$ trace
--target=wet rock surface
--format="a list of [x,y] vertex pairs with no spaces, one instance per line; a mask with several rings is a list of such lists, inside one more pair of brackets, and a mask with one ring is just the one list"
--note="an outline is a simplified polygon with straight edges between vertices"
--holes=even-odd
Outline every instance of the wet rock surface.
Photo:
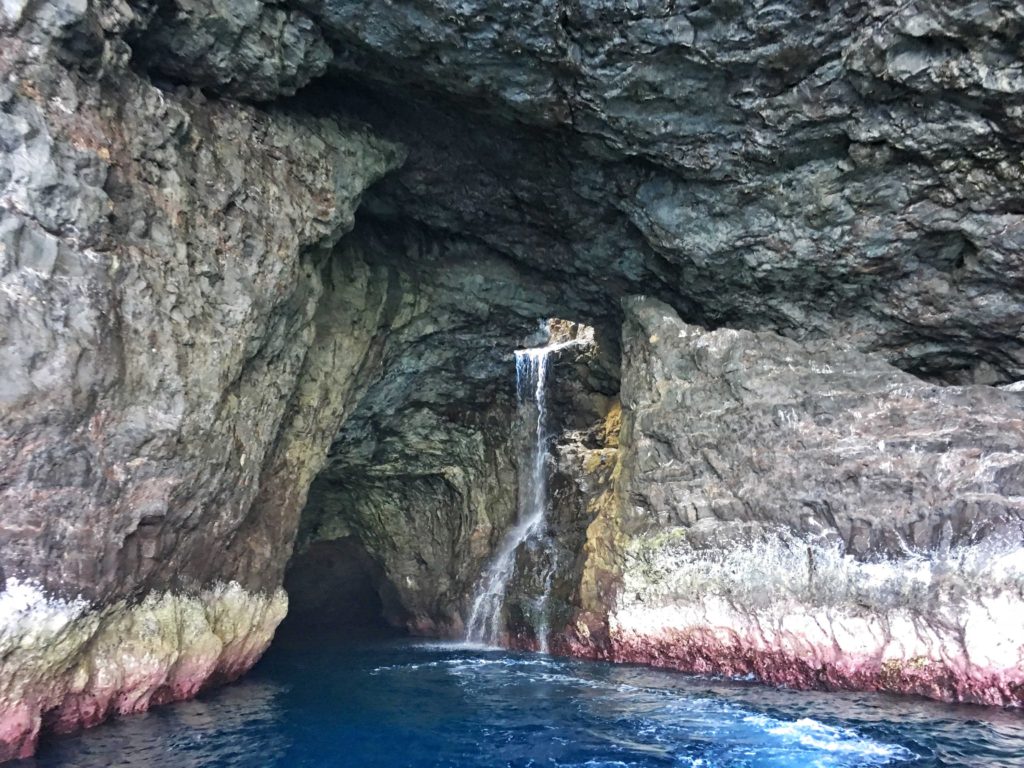
[[298,547],[354,534],[385,569],[410,616],[407,627],[418,634],[461,635],[465,603],[492,548],[515,519],[516,454],[508,449],[516,398],[513,351],[519,339],[537,334],[538,320],[559,305],[543,286],[530,286],[520,269],[503,255],[427,229],[389,228],[389,224],[372,222],[358,229],[339,249],[387,265],[395,311],[385,342],[371,374],[374,378],[336,436],[325,466],[313,484],[300,528]]
[[[546,518],[541,539],[543,546],[523,547],[518,554],[518,562],[504,605],[507,616],[509,646],[534,650],[540,645],[539,632],[560,628],[576,618],[586,587],[582,573],[588,562],[588,528],[612,498],[613,476],[617,463],[621,408],[618,402],[618,360],[610,357],[608,341],[599,337],[594,341],[553,352],[547,379],[547,402],[550,459],[546,467],[548,492]],[[525,424],[515,423],[516,455],[526,455],[535,436],[532,410],[520,408],[519,421],[526,417]]]
[[30,756],[34,751],[41,728],[61,734],[98,724],[109,717],[144,712],[152,706],[191,697],[209,685],[231,681],[248,671],[268,648],[276,627],[287,611],[287,597],[282,589],[263,593],[248,592],[235,583],[213,585],[186,595],[152,591],[140,602],[117,601],[98,608],[81,599],[70,601],[48,597],[34,585],[9,580],[0,596],[0,653],[0,760]]

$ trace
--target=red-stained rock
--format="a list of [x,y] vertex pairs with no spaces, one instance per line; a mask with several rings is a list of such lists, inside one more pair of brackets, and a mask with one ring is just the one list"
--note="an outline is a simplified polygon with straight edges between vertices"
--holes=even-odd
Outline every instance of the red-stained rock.
[[[801,344],[772,334],[730,330],[708,331],[682,322],[671,308],[654,300],[628,300],[623,342],[622,423],[613,489],[594,502],[574,616],[549,643],[556,653],[665,667],[700,674],[756,677],[764,682],[801,688],[875,690],[991,705],[1024,705],[1024,512],[1015,473],[1024,462],[1024,395],[1010,387],[938,387],[905,374],[878,358],[825,343]],[[601,489],[595,478],[575,468],[580,488]],[[556,504],[556,515],[576,515],[563,496]]]
[[205,687],[231,681],[250,669],[265,651],[288,606],[283,590],[268,594],[248,593],[236,584],[216,586],[193,595],[153,594],[135,605],[122,602],[98,610],[83,604],[48,598],[37,587],[9,582],[7,592],[0,594],[0,612],[4,620],[0,638],[0,756],[7,758],[32,754],[41,728],[62,734],[98,724],[111,716],[141,713],[153,706],[192,697]]

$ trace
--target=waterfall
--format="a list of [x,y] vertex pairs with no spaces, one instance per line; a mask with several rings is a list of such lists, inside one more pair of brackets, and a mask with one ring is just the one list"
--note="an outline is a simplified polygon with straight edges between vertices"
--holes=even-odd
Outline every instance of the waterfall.
[[[546,346],[516,351],[516,377],[520,411],[533,404],[536,411],[534,437],[524,467],[528,467],[528,473],[520,487],[518,518],[516,525],[507,532],[483,576],[480,587],[474,599],[467,628],[467,641],[498,645],[502,630],[502,610],[506,592],[514,574],[518,547],[533,541],[546,545],[547,481],[547,465],[549,457],[549,443],[546,425],[546,383],[551,353],[583,342],[577,339]],[[539,651],[547,653],[547,625],[546,608],[552,573],[545,576],[544,592],[537,603],[541,618],[537,629]]]

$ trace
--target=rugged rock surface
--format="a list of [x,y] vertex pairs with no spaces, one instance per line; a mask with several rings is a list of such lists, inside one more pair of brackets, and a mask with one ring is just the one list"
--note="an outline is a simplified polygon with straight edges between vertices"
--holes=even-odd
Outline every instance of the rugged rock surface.
[[185,0],[181,2],[136,3],[136,7],[155,4],[155,15],[133,41],[143,65],[174,81],[205,86],[218,93],[261,101],[292,94],[325,71],[333,55],[321,31],[304,12],[259,0]]
[[[584,337],[587,342],[551,351],[545,385],[547,420],[544,426],[550,437],[545,521],[537,541],[518,550],[516,568],[504,602],[508,645],[535,651],[541,644],[540,633],[564,626],[575,617],[587,532],[603,502],[607,501],[617,457],[619,430],[618,361],[609,358],[609,345],[605,339],[589,340],[591,329],[572,328],[568,338]],[[529,457],[537,442],[536,410],[531,403],[520,403],[514,424],[512,444],[517,457]],[[532,487],[524,487],[521,468],[519,500],[532,498]],[[564,339],[553,333],[549,343],[556,344]],[[568,324],[555,323],[556,332]]]
[[[367,212],[393,227],[422,226],[503,254],[563,288],[558,314],[609,328],[620,319],[611,297],[640,292],[664,298],[689,322],[771,331],[796,340],[879,354],[892,364],[936,382],[1000,384],[1022,376],[1019,189],[1020,83],[1015,65],[1022,18],[1012,5],[818,3],[571,4],[306,2],[302,7],[320,22],[338,53],[330,75],[347,79],[322,86],[317,102],[360,115],[384,135],[409,147],[407,164],[370,193]],[[597,566],[567,578],[561,594],[595,610],[596,633],[616,582],[615,527],[600,511],[619,507],[599,462],[593,471],[553,483],[568,495],[561,521],[581,520],[580,509],[599,516],[587,548]],[[863,520],[846,520],[842,532],[821,505],[812,515],[821,528],[834,527],[859,557],[892,552],[895,545],[882,520],[864,543]],[[950,539],[969,536],[976,513],[948,510]],[[571,437],[562,450],[563,471],[591,465],[575,447]],[[917,527],[917,547],[943,542],[931,524]],[[999,498],[1013,496],[1007,474],[990,483]],[[864,462],[888,460],[876,444],[864,448]],[[894,470],[917,471],[912,460]]]
[[[1020,703],[1019,612],[1021,394],[994,388],[941,388],[927,382],[1002,385],[1024,377],[1024,276],[1022,10],[1014,3],[816,1],[578,2],[255,0],[77,0],[59,3],[0,2],[0,576],[1,649],[0,758],[29,751],[43,719],[63,729],[193,692],[206,681],[241,672],[266,644],[284,608],[279,588],[295,539],[299,559],[349,535],[394,602],[389,617],[420,633],[459,634],[477,577],[516,513],[513,348],[528,342],[543,318],[562,317],[595,326],[602,357],[558,362],[560,434],[551,478],[559,552],[551,605],[567,651],[743,672],[792,683],[913,690],[937,697]],[[529,557],[507,606],[514,643],[534,644]],[[628,309],[621,438],[616,394],[622,297],[637,293],[664,300]],[[765,570],[754,573],[742,547],[757,547]],[[159,661],[139,668],[135,645]]]
[[519,339],[537,332],[537,320],[558,307],[553,286],[530,286],[521,271],[500,254],[428,231],[400,229],[397,234],[371,224],[359,228],[339,249],[387,266],[396,311],[378,362],[379,374],[337,435],[327,463],[313,485],[299,534],[299,558],[306,544],[355,535],[384,568],[409,615],[408,627],[417,633],[459,636],[464,626],[464,605],[491,551],[515,517],[516,453],[509,451],[515,403],[514,351]]
[[949,700],[1020,705],[1024,688],[1024,570],[1021,553],[1024,504],[1018,480],[1024,463],[1024,395],[992,387],[939,387],[921,381],[873,357],[827,344],[801,344],[772,334],[730,330],[708,331],[682,322],[669,306],[652,300],[630,300],[624,329],[621,428],[617,499],[592,526],[587,578],[605,588],[568,634],[568,650],[701,672],[748,674],[783,684],[912,692]]
[[223,584],[185,594],[151,591],[140,602],[123,600],[96,607],[83,600],[66,601],[45,596],[37,587],[8,580],[5,591],[0,593],[2,709],[0,717],[0,746],[3,759],[32,754],[41,725],[60,734],[97,724],[110,716],[142,712],[152,706],[193,696],[204,687],[234,679],[248,670],[263,654],[287,609],[287,597],[282,589],[260,594],[244,591],[237,583]]
[[[378,129],[401,132],[414,158],[385,196],[407,217],[475,238],[551,275],[590,299],[635,292],[658,295],[701,324],[772,329],[799,338],[842,337],[864,350],[879,350],[900,367],[959,382],[1008,382],[1024,376],[1020,261],[1021,231],[1019,155],[1024,82],[1016,65],[1024,17],[1013,3],[964,4],[938,0],[872,3],[857,0],[774,2],[491,2],[456,3],[217,0],[165,0],[152,26],[135,37],[142,61],[155,73],[262,100],[290,91],[321,72],[324,43],[334,50],[326,80],[358,82],[380,103],[370,110],[347,89],[317,102],[391,123]],[[446,114],[430,104],[452,100]]]
[[[357,285],[335,285],[323,300],[322,264],[333,243],[350,227],[362,190],[401,160],[397,148],[338,122],[208,100],[192,89],[163,92],[127,68],[128,49],[118,36],[138,19],[123,5],[88,7],[83,3],[4,10],[0,59],[0,225],[2,345],[0,399],[0,561],[7,578],[0,669],[0,759],[30,752],[43,715],[62,729],[194,692],[208,678],[238,674],[259,657],[285,610],[280,581],[306,490],[341,419],[316,391],[328,369],[332,392],[356,375],[366,351],[355,337],[329,343],[316,339],[317,318],[332,312],[369,313]],[[43,588],[48,596],[21,604],[9,594]],[[152,635],[147,615],[156,612],[162,631]],[[253,518],[273,497],[274,515]]]
[[[410,163],[380,192],[404,215],[480,239],[547,274],[557,274],[571,292],[612,292],[658,295],[694,322],[777,331],[793,338],[843,338],[862,350],[878,350],[900,367],[948,381],[994,383],[1024,378],[1019,155],[1024,82],[1017,67],[1024,16],[1014,3],[894,2],[588,2],[358,3],[308,0],[304,5],[336,42],[336,70],[391,85],[370,91],[379,106],[366,114],[385,134],[398,135],[410,148]],[[455,98],[446,109],[409,101],[444,101],[420,88]],[[336,101],[362,110],[347,94]]]

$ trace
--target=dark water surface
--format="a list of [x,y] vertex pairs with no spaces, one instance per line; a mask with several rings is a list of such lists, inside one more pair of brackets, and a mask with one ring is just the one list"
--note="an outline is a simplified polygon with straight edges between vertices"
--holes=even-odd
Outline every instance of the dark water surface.
[[382,766],[680,766],[709,768],[742,767],[967,766],[974,768],[1024,768],[1024,716],[1017,712],[863,694],[821,694],[774,689],[747,682],[709,679],[656,670],[405,641],[358,647],[275,647],[248,678],[193,701],[167,706],[145,715],[118,720],[77,736],[45,741],[38,758],[17,765],[44,768],[128,766],[132,768]]

